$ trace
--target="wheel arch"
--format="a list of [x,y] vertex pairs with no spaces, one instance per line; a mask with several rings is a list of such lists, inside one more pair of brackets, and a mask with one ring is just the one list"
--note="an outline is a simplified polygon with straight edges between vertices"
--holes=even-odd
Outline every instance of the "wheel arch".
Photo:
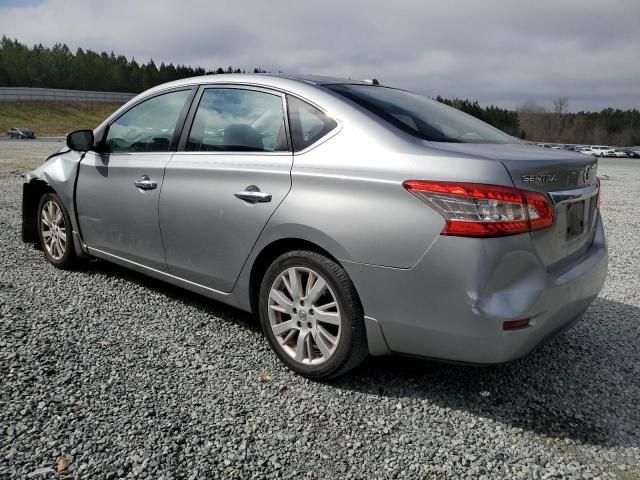
[[38,215],[38,208],[41,197],[47,193],[57,193],[46,181],[36,178],[28,182],[24,182],[23,187],[22,218],[22,240],[26,243],[38,243],[37,219]]
[[[294,250],[307,250],[316,252],[326,256],[335,262],[344,269],[345,273],[354,286],[355,293],[360,303],[364,306],[358,288],[339,258],[323,247],[307,239],[291,237],[274,240],[261,248],[251,266],[248,282],[248,292],[249,310],[254,314],[258,315],[258,305],[260,286],[264,274],[271,263],[282,254]],[[365,311],[364,322],[369,354],[374,355],[384,355],[390,352],[378,321],[367,316]]]
[[314,242],[301,238],[282,238],[273,241],[262,248],[255,258],[252,264],[249,277],[249,299],[251,312],[257,315],[258,309],[258,300],[261,282],[265,272],[274,260],[284,253],[295,250],[307,250],[319,253],[328,257],[342,267],[341,262],[337,258],[324,248]]

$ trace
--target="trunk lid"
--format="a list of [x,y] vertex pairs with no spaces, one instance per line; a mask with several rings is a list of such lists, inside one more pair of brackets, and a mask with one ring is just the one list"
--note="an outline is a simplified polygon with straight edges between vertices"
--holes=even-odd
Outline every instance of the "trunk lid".
[[516,187],[526,190],[535,191],[547,194],[554,210],[554,225],[550,228],[530,233],[538,254],[549,270],[561,269],[578,257],[590,247],[595,233],[597,214],[596,204],[597,158],[561,150],[553,150],[525,144],[481,144],[431,143],[433,147],[451,152],[457,152],[485,159],[493,159],[501,162],[508,171]]

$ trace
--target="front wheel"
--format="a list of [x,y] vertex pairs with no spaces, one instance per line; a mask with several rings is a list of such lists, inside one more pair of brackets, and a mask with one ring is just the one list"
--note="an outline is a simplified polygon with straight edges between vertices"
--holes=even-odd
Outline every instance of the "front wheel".
[[45,254],[47,261],[58,268],[67,269],[75,265],[77,259],[73,243],[72,228],[68,213],[59,197],[55,194],[51,193],[46,193],[41,199],[39,203],[38,214],[38,231],[40,243]]
[[344,270],[333,260],[317,252],[301,250],[286,253],[277,258],[266,271],[262,281],[259,297],[259,310],[262,327],[272,348],[282,361],[293,370],[306,377],[317,379],[328,379],[345,373],[360,364],[368,354],[362,307],[354,286]]

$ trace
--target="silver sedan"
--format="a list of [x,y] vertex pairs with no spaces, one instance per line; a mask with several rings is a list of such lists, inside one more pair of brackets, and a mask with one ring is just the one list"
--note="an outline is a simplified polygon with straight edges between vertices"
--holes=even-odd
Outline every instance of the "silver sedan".
[[186,79],[156,87],[132,99],[95,129],[69,133],[66,147],[26,177],[23,201],[23,241],[42,244],[46,259],[56,267],[69,268],[82,258],[99,257],[259,315],[267,339],[280,359],[294,371],[312,378],[334,378],[359,364],[367,355],[406,354],[474,364],[498,363],[516,359],[565,329],[584,312],[601,289],[607,272],[607,251],[599,208],[597,159],[565,151],[536,148],[523,143],[470,116],[419,95],[370,82],[321,77],[295,77],[264,75],[217,75]]

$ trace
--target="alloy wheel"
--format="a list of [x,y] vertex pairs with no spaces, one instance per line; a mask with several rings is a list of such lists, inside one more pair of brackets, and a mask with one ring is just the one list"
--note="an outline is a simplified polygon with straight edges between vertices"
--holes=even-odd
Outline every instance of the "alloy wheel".
[[54,260],[58,261],[62,259],[66,251],[67,245],[66,228],[64,216],[60,207],[56,202],[49,200],[43,205],[41,213],[41,229],[44,246],[47,252]]
[[342,328],[342,320],[337,298],[326,280],[317,272],[307,267],[290,267],[278,275],[274,281],[269,292],[268,309],[269,322],[273,333],[283,351],[297,362],[309,365],[317,365],[326,362],[335,352],[339,342]]

